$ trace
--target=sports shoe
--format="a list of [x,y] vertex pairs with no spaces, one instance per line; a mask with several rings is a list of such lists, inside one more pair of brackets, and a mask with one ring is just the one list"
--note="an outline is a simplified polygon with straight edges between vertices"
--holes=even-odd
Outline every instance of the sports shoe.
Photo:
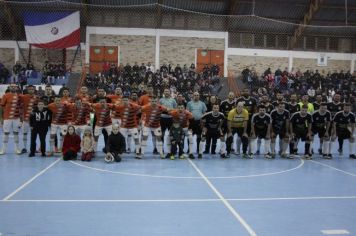
[[3,155],[7,153],[2,149],[1,151],[0,149],[0,155]]
[[349,158],[354,159],[356,159],[356,155],[355,154],[351,154],[349,157]]
[[248,157],[249,156],[245,153],[243,153],[242,156],[242,158],[247,159]]
[[50,157],[54,155],[54,153],[52,152],[47,152],[46,156]]
[[343,152],[343,150],[342,149],[338,149],[338,153],[341,155]]
[[179,156],[179,159],[185,159],[185,155],[183,154]]
[[288,157],[286,153],[285,156],[286,154],[286,158],[290,159],[294,159],[296,156],[294,154],[290,154]]
[[276,155],[273,151],[273,153],[271,153],[271,157],[273,160],[276,156]]
[[129,147],[126,151],[126,153],[129,153],[127,154],[131,153],[131,151]]
[[198,159],[201,159],[203,157],[202,154],[198,154]]
[[226,156],[223,152],[221,155],[220,153],[220,157],[224,159],[226,158]]
[[212,151],[211,154],[214,155],[217,153],[214,151]]
[[328,156],[330,155],[324,154],[322,156],[323,159],[332,159]]
[[226,153],[226,158],[230,158],[230,153]]
[[202,153],[205,154],[209,154],[209,151],[206,150]]
[[46,157],[46,153],[42,153],[41,156],[42,157]]
[[235,156],[236,155],[240,155],[240,151],[239,150],[235,150],[237,151],[234,151]]
[[189,155],[190,160],[191,159],[195,159],[194,155],[191,153]]
[[15,151],[17,155],[18,153],[18,155],[22,154],[22,151],[20,149],[16,149]]
[[265,158],[268,159],[272,159],[272,157],[270,153],[266,153],[268,154],[265,154]]
[[154,155],[158,155],[159,154],[156,147],[155,149],[154,147],[153,153]]
[[332,154],[328,154],[328,159],[332,159],[332,157],[333,159]]
[[302,157],[307,160],[311,160],[312,158],[310,154],[306,154]]
[[322,156],[322,149],[319,148],[318,151],[320,156],[321,154]]
[[34,157],[36,155],[33,153],[31,153],[27,156],[30,157]]
[[105,161],[105,162],[109,163],[114,161],[114,158],[110,155],[106,155],[104,159]]
[[25,148],[24,147],[21,151],[21,154],[23,154],[27,153],[27,149]]
[[165,157],[167,159],[171,157],[171,156],[168,152]]
[[161,160],[162,159],[166,159],[166,157],[162,152],[160,155]]
[[[287,154],[285,153],[283,153],[279,156],[281,156],[281,158],[287,158]],[[292,156],[294,155],[289,155]]]
[[142,155],[140,153],[136,153],[135,158],[136,159],[142,159]]
[[170,159],[173,160],[175,160],[175,156],[174,155],[170,155]]
[[255,156],[251,153],[247,155],[248,160],[249,159],[253,159],[254,157]]

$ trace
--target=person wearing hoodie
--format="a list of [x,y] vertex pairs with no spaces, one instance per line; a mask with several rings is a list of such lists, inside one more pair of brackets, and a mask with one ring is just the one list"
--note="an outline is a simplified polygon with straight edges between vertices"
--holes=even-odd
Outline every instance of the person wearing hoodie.
[[91,161],[94,155],[95,143],[94,137],[93,136],[91,127],[88,126],[84,131],[82,140],[81,141],[81,149],[82,153],[81,160],[84,161]]
[[45,107],[44,101],[38,101],[37,106],[30,115],[30,123],[29,123],[31,131],[31,141],[30,152],[29,157],[33,157],[35,156],[37,135],[39,135],[41,148],[40,147],[42,157],[46,156],[45,150],[46,152],[46,137],[48,130],[49,127],[51,123],[51,112],[46,108]]
[[121,160],[121,155],[126,149],[126,145],[125,138],[119,131],[119,125],[115,123],[112,127],[112,133],[110,134],[106,143],[106,148],[105,146],[107,153],[105,159],[106,162],[120,162]]
[[64,137],[62,152],[63,156],[63,160],[67,161],[68,160],[72,160],[77,158],[77,153],[80,151],[81,147],[81,140],[79,136],[75,133],[75,129],[74,126],[70,125],[69,127],[68,125],[68,129],[67,133]]

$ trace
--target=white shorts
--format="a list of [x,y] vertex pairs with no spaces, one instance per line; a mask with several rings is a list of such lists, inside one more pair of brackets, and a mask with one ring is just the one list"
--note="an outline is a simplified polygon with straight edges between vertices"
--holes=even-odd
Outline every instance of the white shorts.
[[152,128],[144,126],[142,130],[142,135],[144,136],[148,136],[150,132],[154,132],[152,133],[156,136],[162,136],[162,134],[161,127],[156,128]]
[[134,139],[138,139],[139,135],[138,137],[138,129],[136,128],[129,128],[131,129],[125,128],[120,128],[120,133],[125,137],[129,136],[130,134]]
[[67,125],[63,125],[51,124],[51,130],[50,134],[52,135],[56,135],[58,130],[60,130],[60,132],[63,136],[64,135],[68,132],[67,131],[68,126]]
[[18,133],[20,128],[21,128],[21,123],[19,118],[17,119],[5,119],[3,125],[3,129],[4,133],[10,133],[11,129],[12,131],[13,132]]
[[28,133],[30,129],[30,126],[28,121],[24,121],[22,124],[22,128],[21,126],[22,130],[22,133]]
[[112,118],[112,124],[115,125],[113,124],[118,124],[120,127],[121,123],[121,119]]
[[78,135],[79,133],[79,135],[84,133],[84,130],[89,126],[85,125],[74,125],[75,131]]
[[99,126],[95,126],[94,132],[94,136],[100,136],[101,133],[102,135],[102,131],[104,128],[107,132],[109,136],[110,135],[112,130],[112,125],[108,125],[110,126],[101,127]]

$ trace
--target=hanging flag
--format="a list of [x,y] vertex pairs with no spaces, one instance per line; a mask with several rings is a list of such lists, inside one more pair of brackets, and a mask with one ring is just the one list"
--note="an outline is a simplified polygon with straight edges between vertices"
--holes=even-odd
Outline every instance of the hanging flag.
[[49,13],[35,12],[27,12],[23,14],[25,30],[27,42],[33,46],[41,48],[56,49],[61,49],[79,45],[80,43],[80,15],[79,11],[75,12],[53,12]]

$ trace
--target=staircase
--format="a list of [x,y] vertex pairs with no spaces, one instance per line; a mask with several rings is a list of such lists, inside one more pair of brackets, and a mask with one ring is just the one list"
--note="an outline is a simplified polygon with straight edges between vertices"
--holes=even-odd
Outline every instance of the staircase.
[[75,96],[79,87],[81,84],[81,74],[79,73],[71,73],[68,79],[67,86],[69,88],[71,95],[71,96]]

